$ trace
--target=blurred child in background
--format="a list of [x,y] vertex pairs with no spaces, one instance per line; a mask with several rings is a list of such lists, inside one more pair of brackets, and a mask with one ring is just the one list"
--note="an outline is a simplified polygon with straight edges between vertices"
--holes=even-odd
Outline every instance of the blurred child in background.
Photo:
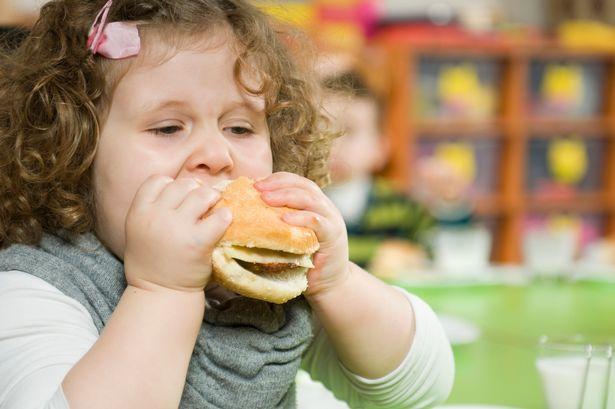
[[378,275],[389,276],[400,270],[424,267],[428,260],[430,241],[430,231],[440,223],[455,224],[468,222],[470,211],[464,196],[469,184],[443,161],[431,158],[417,163],[414,188],[416,195],[412,199],[384,179],[376,176],[385,166],[389,156],[390,146],[388,140],[382,135],[383,105],[376,94],[368,85],[358,70],[349,69],[328,75],[323,80],[325,91],[323,106],[330,119],[338,128],[341,135],[334,143],[330,161],[332,184],[327,188],[326,193],[342,213],[347,226],[351,260]]

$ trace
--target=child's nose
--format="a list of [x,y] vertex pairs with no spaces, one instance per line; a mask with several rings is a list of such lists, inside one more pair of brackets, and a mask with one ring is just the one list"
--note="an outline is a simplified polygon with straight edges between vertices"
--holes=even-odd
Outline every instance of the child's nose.
[[195,144],[187,161],[186,166],[189,172],[217,174],[223,172],[227,172],[231,170],[233,166],[233,161],[231,153],[231,148],[223,135],[214,132],[204,137],[199,137]]

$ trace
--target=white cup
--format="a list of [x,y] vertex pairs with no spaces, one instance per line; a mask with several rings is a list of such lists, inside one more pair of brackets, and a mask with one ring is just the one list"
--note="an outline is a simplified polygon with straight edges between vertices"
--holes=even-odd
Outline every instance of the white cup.
[[526,232],[523,238],[523,253],[525,263],[534,274],[541,276],[560,276],[571,270],[574,262],[577,244],[577,232],[572,229],[544,229],[536,229]]
[[444,228],[437,231],[434,238],[434,263],[435,267],[443,272],[461,275],[475,275],[485,272],[488,268],[491,249],[491,236],[488,230],[481,227],[460,227],[458,228]]
[[585,342],[581,339],[575,339],[560,341],[552,341],[543,336],[540,345],[540,353],[536,361],[536,365],[541,378],[543,389],[547,403],[549,409],[615,409],[615,366],[613,362],[613,345],[606,344],[596,345]]

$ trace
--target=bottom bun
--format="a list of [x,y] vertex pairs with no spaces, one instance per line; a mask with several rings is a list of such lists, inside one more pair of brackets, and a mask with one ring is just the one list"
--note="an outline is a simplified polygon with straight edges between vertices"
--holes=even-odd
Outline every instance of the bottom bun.
[[301,267],[294,268],[283,272],[271,274],[255,274],[239,265],[235,260],[226,253],[224,247],[217,247],[212,254],[213,275],[215,280],[220,284],[230,290],[244,296],[278,304],[281,304],[302,294],[307,289],[307,279],[306,274],[309,268]]

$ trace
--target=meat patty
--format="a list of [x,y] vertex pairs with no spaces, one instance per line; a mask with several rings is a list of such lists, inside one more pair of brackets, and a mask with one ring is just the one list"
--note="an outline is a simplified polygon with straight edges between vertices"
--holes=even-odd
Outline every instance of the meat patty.
[[296,264],[290,263],[263,263],[265,264],[257,263],[252,263],[240,260],[236,260],[243,268],[256,274],[271,274],[280,273],[290,269],[298,267]]

